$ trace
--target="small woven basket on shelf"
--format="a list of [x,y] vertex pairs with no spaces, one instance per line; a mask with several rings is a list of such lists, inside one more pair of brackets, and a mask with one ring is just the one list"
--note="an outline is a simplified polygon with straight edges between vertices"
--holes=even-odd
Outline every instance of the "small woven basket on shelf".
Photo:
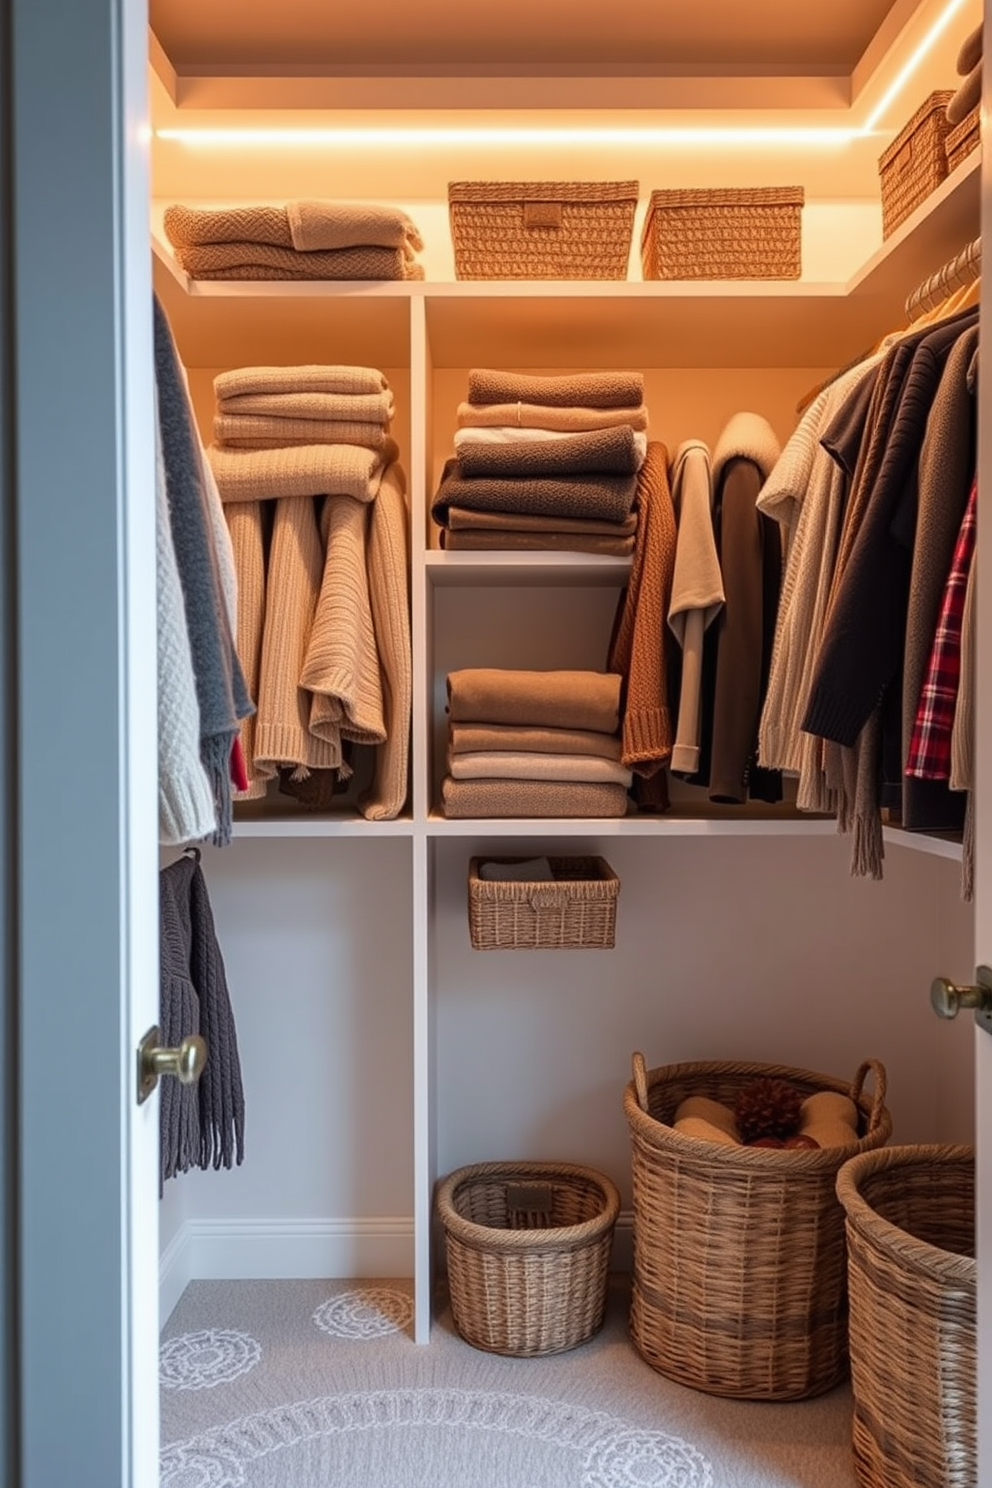
[[521,858],[472,858],[469,865],[468,896],[470,939],[474,949],[609,949],[615,946],[616,905],[621,881],[603,857],[549,857],[554,882],[482,879],[479,870],[482,862],[514,864]]
[[613,1234],[620,1207],[619,1191],[609,1178],[594,1170],[567,1162],[480,1163],[455,1170],[438,1187],[437,1209],[445,1234],[448,1276],[453,1319],[459,1334],[476,1348],[507,1355],[534,1356],[571,1350],[602,1327]]
[[887,238],[947,177],[948,165],[945,143],[949,128],[945,108],[953,95],[950,90],[932,92],[880,157],[879,165],[883,218],[883,237]]
[[944,141],[948,173],[953,172],[980,143],[981,131],[981,109],[979,104],[972,110],[956,125],[949,130]]
[[[675,1381],[719,1396],[786,1401],[814,1396],[833,1387],[847,1374],[847,1312],[844,1214],[835,1192],[836,1175],[845,1159],[886,1142],[892,1123],[884,1102],[885,1070],[877,1060],[862,1063],[852,1084],[803,1069],[754,1063],[692,1062],[647,1070],[642,1056],[636,1053],[623,1100],[632,1142],[634,1249],[631,1336],[637,1350],[652,1367]],[[849,1146],[817,1149],[777,1150],[722,1145],[674,1130],[675,1111],[685,1097],[705,1096],[730,1106],[757,1077],[780,1078],[797,1086],[803,1097],[827,1090],[851,1096],[859,1112],[859,1137]],[[869,1071],[875,1084],[870,1099],[862,1088]]]
[[862,1488],[973,1488],[977,1481],[976,1296],[974,1154],[970,1147],[933,1146],[895,1147],[859,1155],[840,1168],[836,1190],[846,1212],[850,1298],[850,1347],[854,1405],[853,1441],[856,1473]]
[[801,274],[801,213],[804,200],[803,187],[656,190],[651,193],[641,237],[642,273],[646,280],[798,279]]
[[626,278],[638,189],[638,182],[495,182],[449,182],[448,201],[457,279],[534,279],[621,280]]

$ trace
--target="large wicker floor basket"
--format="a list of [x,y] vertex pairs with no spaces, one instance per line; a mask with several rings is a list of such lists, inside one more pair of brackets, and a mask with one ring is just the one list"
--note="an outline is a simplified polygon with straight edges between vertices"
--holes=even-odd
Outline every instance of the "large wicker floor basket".
[[[835,1191],[837,1172],[846,1158],[884,1144],[891,1132],[891,1119],[884,1103],[885,1071],[876,1060],[865,1061],[852,1084],[803,1069],[755,1063],[685,1063],[647,1070],[641,1054],[634,1054],[634,1075],[622,1098],[632,1142],[634,1240],[631,1339],[646,1362],[670,1379],[713,1394],[748,1399],[789,1400],[814,1396],[836,1385],[847,1373],[847,1303],[844,1213]],[[806,1096],[825,1090],[852,1096],[858,1109],[860,1137],[851,1146],[783,1151],[724,1145],[678,1132],[671,1123],[683,1098],[702,1095],[733,1106],[740,1091],[760,1075],[789,1080]],[[874,1086],[871,1098],[862,1089],[869,1072]]]
[[477,1348],[501,1354],[531,1356],[557,1353],[577,1346],[601,1328],[605,1317],[606,1293],[613,1234],[620,1207],[619,1191],[607,1176],[588,1168],[564,1162],[481,1163],[458,1169],[441,1182],[436,1205],[445,1233],[448,1276],[453,1319],[460,1336]]
[[854,1403],[853,1439],[857,1477],[863,1488],[973,1488],[978,1484],[976,1425],[976,1264],[974,1256],[974,1153],[969,1147],[906,1146],[865,1153],[842,1166],[836,1189],[846,1212],[850,1295],[850,1345]]

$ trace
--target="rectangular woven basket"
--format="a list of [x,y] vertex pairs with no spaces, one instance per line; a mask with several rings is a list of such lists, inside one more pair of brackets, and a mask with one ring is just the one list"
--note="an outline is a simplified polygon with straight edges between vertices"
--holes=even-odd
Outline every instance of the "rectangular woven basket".
[[[752,1063],[692,1062],[646,1070],[641,1054],[634,1054],[634,1075],[622,1098],[631,1136],[634,1228],[633,1292],[630,1321],[631,1341],[646,1363],[671,1380],[716,1395],[745,1399],[792,1400],[815,1396],[839,1384],[848,1371],[846,1266],[844,1212],[835,1191],[837,1173],[847,1157],[882,1145],[891,1133],[891,1119],[884,1103],[885,1069],[875,1060],[864,1062],[852,1084],[808,1070]],[[675,1112],[684,1098],[701,1095],[730,1106],[757,1077],[779,1078],[797,1086],[803,1097],[828,1090],[851,1097],[860,1115],[857,1145],[783,1151],[720,1144],[674,1129]],[[875,1079],[871,1097],[862,1089],[869,1070]]]
[[944,141],[947,158],[948,173],[952,173],[980,142],[981,130],[981,109],[979,104],[955,126],[948,131]]
[[945,142],[948,131],[946,107],[953,94],[949,89],[931,93],[880,157],[879,166],[883,219],[883,237],[887,237],[947,178],[948,164]]
[[850,1304],[850,1348],[854,1408],[853,1437],[855,1468],[862,1488],[973,1488],[978,1481],[977,1418],[975,1207],[975,1166],[972,1148],[923,1145],[879,1149],[851,1159],[838,1173],[837,1192],[846,1214]]
[[637,181],[603,182],[450,182],[448,188],[449,212],[457,279],[532,279],[625,280],[639,188]]
[[798,279],[801,274],[801,213],[804,202],[803,187],[774,187],[768,188],[655,190],[651,195],[641,237],[642,274],[646,280]]
[[551,857],[549,861],[555,881],[490,880],[479,877],[480,862],[515,863],[526,859],[473,857],[469,864],[468,901],[471,945],[476,949],[519,949],[614,948],[615,941],[616,904],[621,882],[603,857]]

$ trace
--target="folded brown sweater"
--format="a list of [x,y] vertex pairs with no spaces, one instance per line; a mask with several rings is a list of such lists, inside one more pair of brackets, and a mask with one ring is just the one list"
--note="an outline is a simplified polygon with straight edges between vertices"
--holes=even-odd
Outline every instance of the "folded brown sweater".
[[270,448],[291,444],[353,444],[371,448],[382,448],[387,436],[384,425],[368,422],[273,417],[264,415],[218,413],[214,418],[213,431],[215,442],[230,447],[253,448]]
[[480,529],[453,531],[441,529],[441,546],[448,551],[560,551],[584,553],[608,557],[626,558],[632,556],[635,546],[635,536],[613,537],[594,534],[519,531],[502,528],[493,530]]
[[619,762],[621,743],[617,735],[583,729],[550,728],[522,725],[452,723],[449,727],[449,749],[452,755],[498,749],[557,754],[581,754]]
[[494,818],[617,818],[626,815],[628,798],[624,786],[611,783],[553,782],[518,780],[456,780],[446,776],[442,784],[442,802],[445,816],[451,819]]
[[459,475],[459,461],[452,459],[445,464],[441,482],[432,504],[432,517],[439,526],[447,526],[449,508],[453,505],[479,511],[521,512],[531,514],[623,521],[630,515],[637,487],[637,476],[595,474],[566,477],[486,477],[464,478]]
[[622,522],[614,522],[591,518],[548,517],[540,515],[522,513],[478,512],[466,508],[450,507],[448,514],[448,525],[451,530],[473,530],[545,533],[585,535],[600,535],[616,538],[633,536],[637,527],[637,515],[635,510]]
[[469,401],[473,404],[489,404],[522,402],[561,407],[580,407],[609,408],[637,405],[643,402],[643,374],[630,372],[577,372],[561,375],[521,374],[494,369],[473,369],[469,371],[468,387]]
[[482,404],[460,403],[457,410],[458,428],[514,426],[568,432],[577,432],[626,425],[636,431],[645,431],[648,426],[648,410],[641,404],[629,407],[597,408],[578,406],[551,406],[546,404],[517,401],[510,403]]
[[622,427],[579,433],[558,439],[507,443],[474,443],[462,445],[458,452],[458,474],[463,478],[512,476],[517,477],[557,476],[596,473],[624,475],[636,474],[642,462],[636,449],[633,432],[629,427]]
[[180,266],[193,278],[245,278],[355,280],[399,280],[410,276],[408,271],[411,267],[401,250],[368,246],[302,253],[290,248],[250,242],[233,242],[175,248],[175,253]]
[[617,674],[578,670],[533,671],[490,668],[467,668],[448,673],[447,682],[450,718],[454,722],[476,722],[586,729],[613,734],[618,730],[621,677]]

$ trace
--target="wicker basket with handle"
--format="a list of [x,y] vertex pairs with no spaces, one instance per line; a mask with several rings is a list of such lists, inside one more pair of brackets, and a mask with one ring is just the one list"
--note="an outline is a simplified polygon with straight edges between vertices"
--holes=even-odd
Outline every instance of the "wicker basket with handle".
[[945,142],[949,127],[946,116],[946,107],[953,94],[949,89],[931,93],[880,157],[879,168],[883,217],[883,237],[887,237],[947,178],[948,166]]
[[604,182],[451,182],[448,187],[449,213],[457,279],[530,279],[617,280],[626,278],[639,185],[636,181]]
[[533,1161],[480,1163],[455,1170],[439,1185],[436,1208],[444,1229],[452,1314],[458,1333],[476,1348],[501,1354],[533,1356],[565,1351],[586,1340],[603,1325],[613,1234],[620,1207],[619,1191],[606,1175],[577,1164]]
[[856,1474],[863,1488],[973,1488],[978,1481],[976,1345],[975,1170],[973,1149],[962,1146],[899,1146],[861,1154],[840,1167],[836,1190],[846,1213],[850,1300],[850,1346],[854,1407],[853,1437]]
[[[876,1059],[862,1063],[852,1083],[800,1068],[755,1063],[693,1062],[647,1070],[642,1054],[634,1053],[633,1076],[622,1097],[632,1142],[634,1249],[631,1338],[644,1360],[670,1379],[719,1396],[774,1400],[802,1399],[830,1389],[847,1374],[847,1304],[844,1214],[835,1192],[836,1174],[847,1157],[884,1144],[892,1130],[884,1100],[886,1072]],[[790,1081],[806,1096],[825,1090],[851,1096],[859,1112],[859,1136],[851,1146],[786,1151],[722,1145],[675,1130],[671,1123],[683,1098],[702,1095],[733,1107],[739,1093],[761,1075]],[[870,1098],[863,1089],[869,1072],[875,1085]]]
[[650,198],[641,238],[642,271],[645,279],[682,280],[795,279],[801,276],[801,212],[804,201],[803,187],[653,190]]
[[621,881],[603,857],[551,857],[549,861],[554,881],[482,879],[479,872],[482,861],[497,863],[516,863],[522,860],[514,858],[475,857],[470,860],[468,886],[470,940],[474,949],[609,949],[615,946],[616,905]]

